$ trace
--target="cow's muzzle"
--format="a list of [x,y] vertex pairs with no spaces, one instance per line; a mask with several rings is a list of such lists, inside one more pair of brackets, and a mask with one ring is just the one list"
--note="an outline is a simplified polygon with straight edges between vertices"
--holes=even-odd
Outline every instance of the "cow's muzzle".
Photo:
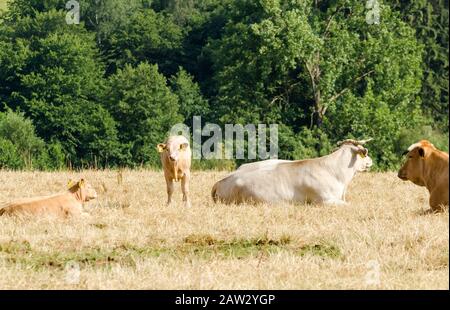
[[405,181],[408,180],[406,175],[400,171],[399,173],[398,171],[398,178],[400,178],[400,179]]

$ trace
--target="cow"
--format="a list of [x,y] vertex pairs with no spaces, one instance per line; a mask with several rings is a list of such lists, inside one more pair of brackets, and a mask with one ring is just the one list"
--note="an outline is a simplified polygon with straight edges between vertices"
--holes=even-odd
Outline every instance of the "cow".
[[157,145],[157,149],[160,154],[160,157],[164,173],[166,183],[168,199],[167,200],[167,205],[170,206],[172,202],[172,197],[174,190],[174,182],[178,182],[181,181],[181,187],[183,195],[183,202],[185,207],[190,207],[191,205],[189,194],[190,171],[191,161],[191,151],[188,140],[183,136],[170,136],[165,143],[161,143]]
[[429,206],[433,212],[444,210],[443,206],[449,206],[449,157],[448,153],[438,150],[433,144],[426,140],[422,140],[411,145],[402,155],[407,155],[407,159],[399,171],[397,176],[404,181],[410,181],[417,185],[426,187],[430,194],[429,201]]
[[255,203],[276,203],[281,201],[299,203],[335,204],[339,205],[346,204],[345,196],[348,185],[357,172],[368,170],[372,165],[372,160],[368,155],[368,150],[362,146],[370,140],[358,141],[349,139],[338,143],[339,148],[330,154],[319,158],[292,161],[272,159],[243,165],[238,169],[214,185],[211,192],[214,202],[233,203],[238,204],[246,202]]
[[0,215],[38,216],[46,216],[63,218],[81,216],[79,215],[88,216],[88,214],[83,211],[83,204],[88,201],[97,198],[97,194],[95,190],[88,182],[83,179],[77,182],[70,181],[66,192],[57,194],[50,196],[44,196],[24,199],[13,202],[0,209]]

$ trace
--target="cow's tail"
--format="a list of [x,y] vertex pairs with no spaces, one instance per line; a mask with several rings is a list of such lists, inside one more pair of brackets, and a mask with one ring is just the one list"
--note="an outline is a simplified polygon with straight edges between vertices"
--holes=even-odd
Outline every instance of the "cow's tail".
[[218,199],[217,194],[217,184],[219,183],[215,183],[211,191],[211,195],[214,202],[215,203],[217,203]]

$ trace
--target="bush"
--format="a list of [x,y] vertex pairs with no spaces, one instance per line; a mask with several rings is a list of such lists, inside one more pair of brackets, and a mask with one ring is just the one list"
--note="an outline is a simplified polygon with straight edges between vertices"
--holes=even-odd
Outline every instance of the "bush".
[[210,170],[229,171],[234,170],[237,166],[235,161],[234,160],[224,159],[210,159],[206,160],[206,159],[202,160],[194,159],[192,161],[192,170]]
[[0,169],[4,169],[15,170],[22,169],[25,167],[24,162],[20,156],[18,151],[15,145],[11,141],[4,139],[0,137]]
[[400,131],[398,139],[395,144],[395,149],[398,155],[404,151],[411,145],[423,139],[428,140],[432,143],[439,149],[448,152],[449,146],[449,138],[448,133],[444,134],[437,130],[435,130],[430,126],[423,126],[417,130],[410,130],[404,129]]
[[[12,160],[11,156],[17,156],[17,161],[14,158],[13,162],[17,162],[21,161],[26,168],[32,168],[32,159],[45,149],[45,144],[43,140],[38,137],[35,132],[35,128],[31,120],[25,118],[23,113],[16,113],[8,109],[8,111],[4,113],[0,113],[0,138],[4,140],[3,144],[7,151],[10,152],[8,156],[9,160]],[[9,141],[14,148],[14,152],[10,145],[4,141]]]
[[329,154],[333,149],[330,141],[328,137],[321,129],[315,128],[314,129],[302,128],[298,134],[294,133],[288,126],[281,125],[279,128],[279,158],[282,159],[295,160],[313,158]]
[[63,148],[59,142],[51,143],[46,145],[42,152],[37,156],[33,163],[34,167],[41,170],[63,170],[66,166],[66,157]]

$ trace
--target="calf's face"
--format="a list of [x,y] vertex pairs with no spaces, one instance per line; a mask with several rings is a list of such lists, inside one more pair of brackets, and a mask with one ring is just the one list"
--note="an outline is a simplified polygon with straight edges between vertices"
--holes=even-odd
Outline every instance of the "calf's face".
[[77,193],[77,197],[78,195],[82,201],[88,201],[97,198],[97,194],[96,190],[92,187],[92,185],[83,179],[82,179],[76,183],[72,181],[69,181],[69,190],[74,193]]
[[168,157],[170,161],[174,162],[178,161],[180,153],[181,152],[187,149],[188,145],[188,143],[169,143],[165,144],[161,143],[162,144],[158,144],[157,148],[159,153],[167,152]]
[[[85,197],[85,201],[87,201],[98,198],[97,197],[97,193],[90,183],[86,182],[84,182],[84,186],[80,189],[83,191],[83,196]],[[84,181],[83,179],[80,181]]]

